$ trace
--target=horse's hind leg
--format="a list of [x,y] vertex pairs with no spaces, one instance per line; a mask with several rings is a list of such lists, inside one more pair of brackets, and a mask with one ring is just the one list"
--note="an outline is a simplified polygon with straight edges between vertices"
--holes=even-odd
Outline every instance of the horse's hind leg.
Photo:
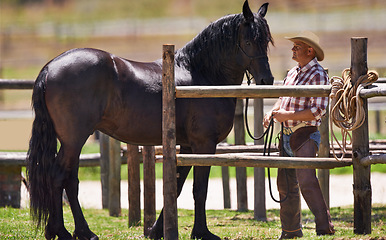
[[75,239],[84,239],[97,240],[98,238],[89,228],[87,223],[82,212],[78,198],[79,187],[79,183],[78,176],[80,148],[67,148],[62,146],[58,154],[63,154],[63,156],[66,160],[67,163],[70,163],[69,168],[68,176],[64,184],[64,188],[66,192],[74,219],[75,225],[75,229],[73,237]]
[[53,168],[54,175],[52,176],[53,186],[52,195],[53,209],[50,210],[48,221],[45,230],[45,239],[54,239],[57,235],[59,240],[72,239],[71,235],[66,229],[64,225],[63,214],[63,201],[62,197],[63,191],[63,187],[66,176],[66,173],[64,169],[61,164],[62,160],[61,155],[58,155],[55,159],[54,170]]
[[54,191],[53,189],[53,193],[55,196],[53,197],[54,203],[54,208],[52,212],[51,210],[45,230],[45,238],[50,240],[55,238],[57,235],[59,240],[67,240],[72,239],[72,235],[68,232],[64,226],[63,215],[62,204],[62,200],[63,188],[57,187],[56,186]]
[[65,189],[67,194],[68,200],[69,200],[74,219],[75,223],[75,230],[73,235],[74,239],[84,239],[97,240],[98,238],[89,228],[81,209],[78,198],[79,187],[78,172],[78,168],[74,168],[71,172],[68,180],[66,183]]

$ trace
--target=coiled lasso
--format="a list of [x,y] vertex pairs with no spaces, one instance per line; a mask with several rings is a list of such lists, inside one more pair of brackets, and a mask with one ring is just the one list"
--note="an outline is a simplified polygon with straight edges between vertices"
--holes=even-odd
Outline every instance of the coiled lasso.
[[[342,77],[333,76],[330,80],[332,86],[330,96],[329,94],[330,102],[330,130],[331,146],[333,154],[336,160],[342,160],[347,152],[346,146],[351,144],[351,136],[349,132],[359,128],[364,123],[366,114],[363,105],[363,100],[359,95],[361,90],[375,82],[378,78],[378,73],[374,71],[370,71],[366,74],[359,77],[358,81],[352,87],[350,69],[345,69],[342,73]],[[333,123],[341,130],[342,138],[341,144],[337,139],[333,130]],[[337,143],[342,153],[342,157],[338,158],[335,152],[334,141]]]

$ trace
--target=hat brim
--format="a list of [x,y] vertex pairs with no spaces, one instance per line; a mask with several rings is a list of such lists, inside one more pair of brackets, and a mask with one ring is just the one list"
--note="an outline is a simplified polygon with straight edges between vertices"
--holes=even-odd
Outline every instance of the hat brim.
[[294,42],[296,41],[300,41],[308,45],[314,49],[316,53],[317,60],[319,61],[323,61],[324,59],[324,52],[320,45],[317,43],[307,38],[303,37],[285,37],[286,39],[291,41]]

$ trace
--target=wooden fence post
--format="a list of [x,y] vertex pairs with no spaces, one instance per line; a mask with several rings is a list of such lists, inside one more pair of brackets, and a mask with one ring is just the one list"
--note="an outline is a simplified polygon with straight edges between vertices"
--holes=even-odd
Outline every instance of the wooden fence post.
[[175,116],[175,89],[174,66],[174,45],[163,45],[162,79],[163,91],[163,116],[162,120],[163,152],[163,184],[164,206],[164,240],[178,240],[178,228],[177,205],[177,190],[176,167],[176,139]]
[[[237,196],[237,211],[243,212],[248,210],[247,184],[246,183],[247,179],[246,172],[246,167],[236,167],[236,174]],[[237,99],[234,124],[235,145],[245,145],[245,131],[244,127],[243,106],[243,99]]]
[[127,156],[128,178],[128,218],[128,226],[136,226],[140,224],[141,220],[140,192],[140,167],[139,150],[137,145],[127,144]]
[[381,117],[380,115],[381,111],[380,109],[376,109],[375,112],[375,126],[376,124],[375,131],[378,134],[382,133],[381,132]]
[[121,169],[121,153],[120,142],[110,137],[109,144],[109,161],[110,159],[109,166],[109,198],[108,203],[110,216],[119,216],[121,213],[121,204],[120,199],[121,195],[120,191]]
[[108,204],[109,194],[109,143],[109,136],[101,132],[100,133],[100,139],[99,137],[100,145],[100,155],[101,153],[100,162],[100,174],[101,180],[102,200],[102,208],[104,209],[108,209],[109,203]]
[[[321,142],[319,148],[318,157],[329,157],[330,150],[329,143],[329,113],[328,108],[325,116],[322,117],[322,121],[320,127],[319,125],[319,129],[321,136]],[[329,183],[330,172],[329,169],[318,169],[318,178],[322,193],[324,197],[326,204],[329,209],[330,206]]]
[[231,207],[230,191],[229,176],[229,167],[225,166],[223,166],[221,167],[222,175],[223,195],[224,207],[224,209],[230,209]]
[[156,214],[155,183],[156,180],[155,175],[155,150],[154,146],[143,146],[142,152],[143,158],[143,173],[144,193],[143,191],[144,197],[144,235],[146,236],[150,235],[148,230],[156,220]]
[[[267,221],[266,212],[266,201],[265,196],[266,198],[265,185],[265,168],[254,168],[254,219],[261,221]],[[262,125],[264,114],[264,104],[263,99],[259,98],[254,100],[254,136],[260,136],[264,133],[263,123]],[[264,138],[259,140],[255,140],[254,143],[255,145],[264,144]]]
[[[354,212],[354,233],[359,234],[371,234],[371,190],[370,175],[371,165],[367,166],[360,165],[360,159],[369,155],[369,145],[368,122],[368,110],[367,99],[363,99],[365,117],[365,121],[361,127],[352,132],[352,148],[353,174]],[[367,38],[351,38],[351,79],[352,83],[356,82],[360,76],[367,74],[368,69],[367,64]]]

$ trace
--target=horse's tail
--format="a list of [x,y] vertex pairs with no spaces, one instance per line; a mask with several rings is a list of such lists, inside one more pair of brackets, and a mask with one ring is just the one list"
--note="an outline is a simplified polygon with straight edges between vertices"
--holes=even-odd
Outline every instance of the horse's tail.
[[31,138],[29,144],[29,149],[27,155],[27,172],[29,184],[30,199],[31,215],[38,228],[47,224],[49,213],[53,208],[53,173],[54,163],[57,152],[57,137],[52,120],[50,116],[46,105],[45,96],[47,74],[47,69],[45,66],[40,73],[35,82],[32,97],[32,106],[35,112],[35,118],[33,122]]

